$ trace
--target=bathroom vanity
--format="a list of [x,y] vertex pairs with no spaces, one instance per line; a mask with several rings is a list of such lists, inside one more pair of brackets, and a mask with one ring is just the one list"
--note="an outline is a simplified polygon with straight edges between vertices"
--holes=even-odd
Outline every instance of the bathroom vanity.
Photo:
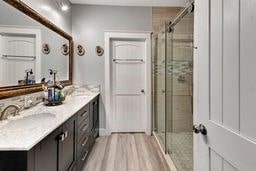
[[13,120],[9,120],[4,123],[0,124],[0,170],[9,171],[64,171],[68,170],[77,171],[81,171],[94,144],[95,140],[99,135],[99,93],[90,93],[90,95],[70,95],[62,105],[53,107],[47,107],[41,104],[30,109],[22,111],[19,116],[13,117]]

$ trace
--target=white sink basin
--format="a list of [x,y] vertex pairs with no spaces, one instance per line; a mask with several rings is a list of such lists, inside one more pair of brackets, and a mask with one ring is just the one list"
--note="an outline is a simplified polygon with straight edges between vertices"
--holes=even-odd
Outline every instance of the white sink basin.
[[54,118],[56,116],[50,113],[40,113],[42,114],[38,114],[32,115],[15,120],[11,120],[1,126],[0,125],[0,130],[13,131],[28,130],[35,129],[38,125],[38,123],[50,123]]

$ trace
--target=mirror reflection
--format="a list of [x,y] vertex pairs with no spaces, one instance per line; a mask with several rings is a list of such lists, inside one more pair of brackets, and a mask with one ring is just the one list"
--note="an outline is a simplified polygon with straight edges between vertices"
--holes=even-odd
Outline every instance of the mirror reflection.
[[22,85],[28,85],[51,81],[52,77],[50,74],[50,70],[54,70],[58,71],[57,79],[61,81],[69,79],[69,41],[63,37],[37,22],[3,1],[0,1],[0,87],[4,87]]

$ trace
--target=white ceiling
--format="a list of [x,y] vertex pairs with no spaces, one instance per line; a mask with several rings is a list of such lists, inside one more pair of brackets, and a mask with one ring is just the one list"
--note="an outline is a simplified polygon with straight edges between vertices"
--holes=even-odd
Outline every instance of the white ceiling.
[[81,4],[98,5],[107,5],[124,6],[185,6],[185,5],[188,0],[69,0],[74,4]]

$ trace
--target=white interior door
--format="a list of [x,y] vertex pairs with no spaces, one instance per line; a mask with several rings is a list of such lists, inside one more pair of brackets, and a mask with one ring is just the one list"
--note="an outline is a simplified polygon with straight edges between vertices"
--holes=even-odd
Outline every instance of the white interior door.
[[198,134],[195,136],[195,158],[195,171],[256,171],[256,120],[256,68],[255,66],[256,60],[255,56],[256,52],[256,36],[255,32],[256,28],[256,0],[198,0],[194,2],[196,6],[195,15],[195,46],[199,48],[195,50],[195,111],[195,124],[204,124],[207,130],[207,135]]
[[30,69],[28,70],[32,69],[35,74],[36,62],[36,61],[30,58],[22,57],[4,57],[3,55],[25,56],[36,56],[36,39],[35,37],[21,36],[22,35],[16,36],[12,35],[10,36],[6,35],[8,36],[1,36],[1,41],[3,45],[2,49],[0,52],[1,57],[0,60],[2,64],[2,66],[0,69],[1,73],[3,73],[1,78],[0,85],[3,86],[7,86],[16,85],[18,84],[18,80],[24,80],[24,78],[26,74],[25,70]]
[[146,79],[146,69],[145,58],[146,50],[145,41],[137,40],[139,41],[131,40],[111,40],[112,58],[112,96],[113,102],[112,107],[113,111],[112,124],[112,132],[146,132],[146,122],[147,120],[145,111],[146,105],[146,98],[145,93]]

